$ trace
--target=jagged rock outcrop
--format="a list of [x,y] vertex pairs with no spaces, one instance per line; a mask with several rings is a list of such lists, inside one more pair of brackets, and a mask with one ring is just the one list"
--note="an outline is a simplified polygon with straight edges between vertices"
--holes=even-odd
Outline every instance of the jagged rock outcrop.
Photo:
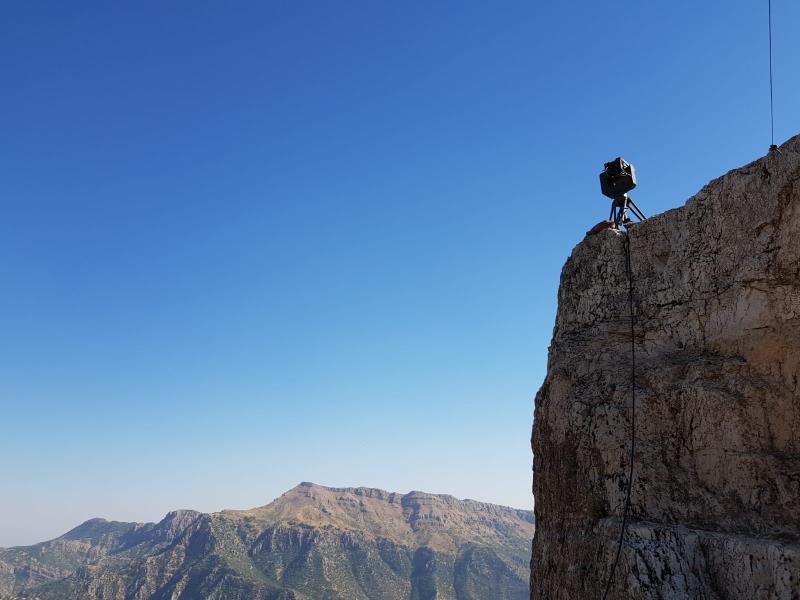
[[513,600],[527,598],[529,545],[534,529],[532,512],[416,491],[403,495],[370,488],[330,488],[304,482],[266,506],[250,510],[206,514],[190,511],[171,512],[158,524],[129,524],[92,520],[53,541],[24,548],[0,549],[0,594],[16,594],[19,598],[109,600]]
[[[610,597],[734,600],[800,599],[800,203],[800,135],[767,156],[709,183],[683,206],[634,226],[629,234],[637,320],[637,422],[631,520]],[[545,381],[537,396],[533,435],[536,529],[532,567],[532,598],[583,600],[601,597],[617,545],[625,497],[630,431],[630,338],[623,234],[608,231],[585,238],[575,249],[562,271],[558,310]]]

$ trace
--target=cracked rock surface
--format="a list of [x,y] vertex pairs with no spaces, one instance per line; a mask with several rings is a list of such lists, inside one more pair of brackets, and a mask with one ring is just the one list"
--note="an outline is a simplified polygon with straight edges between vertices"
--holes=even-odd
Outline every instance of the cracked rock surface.
[[[709,183],[685,205],[633,226],[629,234],[636,315],[636,448],[630,522],[609,598],[741,600],[800,600],[800,202],[800,139],[799,135],[771,154]],[[562,270],[557,318],[549,354],[547,376],[536,398],[533,439],[536,528],[532,564],[531,597],[538,599],[601,599],[617,547],[628,477],[631,424],[630,333],[623,233],[607,231],[588,237],[576,247]]]

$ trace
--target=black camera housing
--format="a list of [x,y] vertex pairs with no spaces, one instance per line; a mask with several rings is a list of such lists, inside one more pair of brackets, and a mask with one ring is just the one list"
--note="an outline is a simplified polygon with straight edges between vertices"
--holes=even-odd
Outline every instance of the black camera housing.
[[604,170],[599,174],[602,194],[613,199],[619,198],[636,187],[636,181],[635,170],[633,165],[624,160],[621,156],[604,164]]

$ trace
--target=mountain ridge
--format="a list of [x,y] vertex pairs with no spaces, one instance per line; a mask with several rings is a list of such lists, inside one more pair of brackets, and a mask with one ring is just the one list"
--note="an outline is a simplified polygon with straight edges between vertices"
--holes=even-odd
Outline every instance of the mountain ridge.
[[58,538],[30,546],[0,549],[0,594],[16,594],[19,598],[117,600],[214,598],[279,600],[383,598],[424,600],[428,598],[476,599],[483,598],[527,599],[527,570],[534,518],[532,511],[416,491],[403,494],[368,487],[336,488],[303,482],[266,505],[246,510],[226,510],[210,513],[187,510],[172,511],[156,523],[132,523],[91,518]]

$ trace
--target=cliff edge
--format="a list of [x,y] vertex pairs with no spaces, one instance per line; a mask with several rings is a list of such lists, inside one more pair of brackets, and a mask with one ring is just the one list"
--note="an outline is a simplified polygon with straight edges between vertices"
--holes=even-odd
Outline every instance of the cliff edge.
[[[798,135],[770,155],[712,181],[684,205],[634,226],[629,234],[636,315],[636,452],[629,525],[610,598],[685,598],[723,600],[800,599],[800,184],[800,139]],[[532,563],[531,598],[552,600],[601,598],[617,547],[628,477],[630,434],[630,336],[623,233],[608,231],[585,238],[574,250],[561,274],[557,319],[549,352],[547,377],[537,395],[533,436],[536,528]]]

